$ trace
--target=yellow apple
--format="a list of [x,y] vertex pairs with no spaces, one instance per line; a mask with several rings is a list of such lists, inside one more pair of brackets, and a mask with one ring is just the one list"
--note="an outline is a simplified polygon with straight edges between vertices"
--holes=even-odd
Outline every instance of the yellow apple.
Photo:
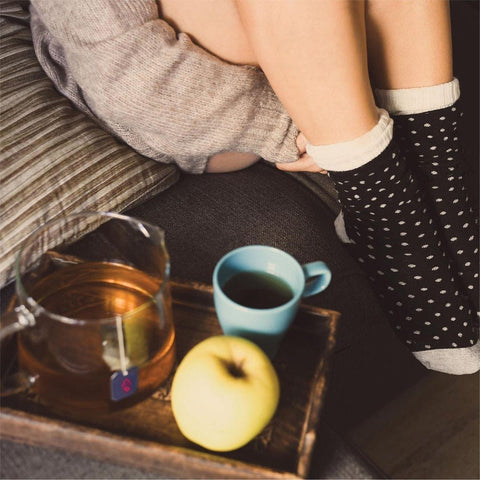
[[208,449],[216,451],[229,451],[242,447],[262,431],[270,421],[277,408],[280,391],[278,378],[272,363],[264,352],[251,341],[238,337],[221,335],[206,339],[190,350],[180,363],[174,376],[171,393],[173,414],[180,430],[188,439]]

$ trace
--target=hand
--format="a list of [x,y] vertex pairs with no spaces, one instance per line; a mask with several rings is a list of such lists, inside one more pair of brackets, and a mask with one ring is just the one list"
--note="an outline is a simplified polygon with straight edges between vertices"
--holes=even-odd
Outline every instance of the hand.
[[276,167],[282,171],[297,172],[303,171],[304,172],[311,172],[318,173],[327,174],[327,171],[319,167],[313,160],[306,152],[307,139],[305,137],[302,133],[299,133],[296,139],[296,143],[299,153],[299,159],[295,161],[291,162],[283,163],[276,163]]

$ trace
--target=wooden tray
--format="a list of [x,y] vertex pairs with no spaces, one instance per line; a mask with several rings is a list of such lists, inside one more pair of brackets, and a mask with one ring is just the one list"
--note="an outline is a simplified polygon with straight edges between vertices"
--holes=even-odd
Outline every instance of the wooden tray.
[[[339,314],[333,311],[302,305],[293,325],[286,336],[274,361],[281,385],[281,395],[279,407],[272,421],[260,435],[241,449],[223,454],[207,451],[184,438],[176,425],[171,410],[169,393],[170,381],[146,400],[131,408],[91,422],[76,422],[63,419],[50,412],[26,395],[19,395],[2,400],[0,411],[0,436],[22,443],[65,449],[106,461],[132,466],[172,478],[305,478],[308,474],[311,457],[316,438],[316,428],[325,391],[327,361],[332,351]],[[179,361],[191,347],[203,339],[221,333],[213,305],[212,288],[206,285],[174,283],[172,287],[178,356]]]

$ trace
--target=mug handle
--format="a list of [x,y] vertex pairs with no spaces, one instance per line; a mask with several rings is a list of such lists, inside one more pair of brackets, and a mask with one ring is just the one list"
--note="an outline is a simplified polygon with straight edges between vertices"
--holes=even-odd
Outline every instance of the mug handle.
[[307,297],[324,291],[330,283],[332,275],[330,269],[324,262],[318,261],[302,265],[306,283],[302,297]]
[[[0,342],[3,343],[14,334],[20,331],[35,325],[35,319],[33,314],[26,308],[21,305],[0,318]],[[34,378],[30,376],[25,372],[20,371],[1,379],[0,397],[4,397],[26,391],[31,387],[34,382]]]

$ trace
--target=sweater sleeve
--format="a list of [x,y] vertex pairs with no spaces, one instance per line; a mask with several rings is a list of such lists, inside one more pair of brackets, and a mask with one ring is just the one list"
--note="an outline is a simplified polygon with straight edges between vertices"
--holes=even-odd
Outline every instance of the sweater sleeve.
[[178,34],[160,17],[155,0],[32,0],[32,4],[53,36],[63,47],[68,65],[90,108],[99,118],[109,123],[116,123],[140,136],[153,150],[172,157],[207,157],[222,151],[252,152],[271,162],[286,162],[295,160],[297,156],[295,141],[298,131],[270,86],[262,71],[256,67],[232,65],[223,61],[194,44],[186,34]]

